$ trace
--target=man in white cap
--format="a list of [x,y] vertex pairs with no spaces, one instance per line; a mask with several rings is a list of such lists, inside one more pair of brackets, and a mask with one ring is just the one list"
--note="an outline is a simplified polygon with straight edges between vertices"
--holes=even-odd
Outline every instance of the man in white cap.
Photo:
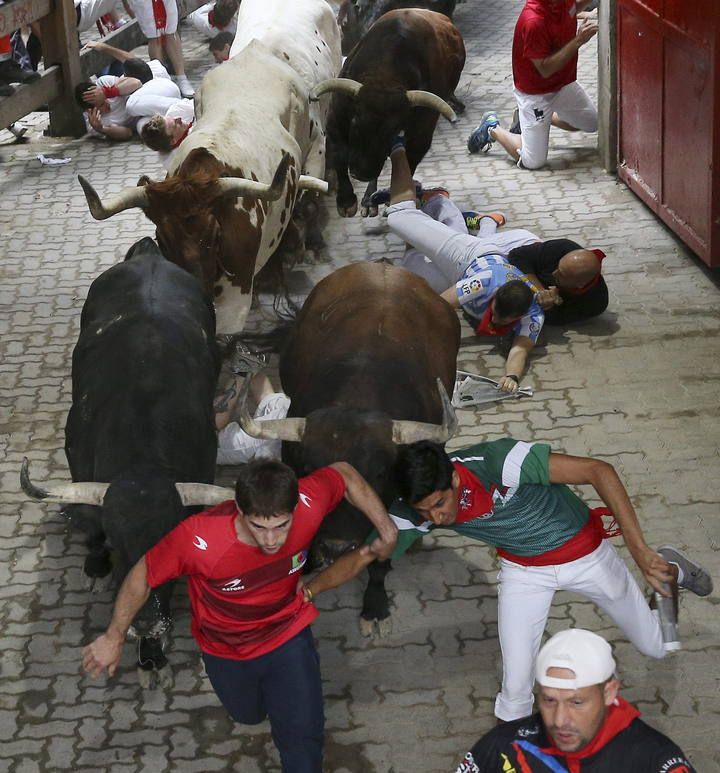
[[620,683],[616,675],[616,665],[610,645],[601,637],[587,630],[570,629],[551,636],[538,654],[535,671],[539,712],[528,717],[499,725],[480,739],[457,767],[456,773],[505,773],[512,771],[527,773],[616,773],[622,771],[637,773],[691,773],[695,770],[680,748],[668,738],[639,719],[640,712],[619,695]]

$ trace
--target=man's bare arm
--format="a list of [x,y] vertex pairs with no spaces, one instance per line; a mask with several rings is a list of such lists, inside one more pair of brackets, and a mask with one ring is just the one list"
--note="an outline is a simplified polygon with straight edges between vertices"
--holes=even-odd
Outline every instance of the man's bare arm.
[[586,43],[597,33],[598,27],[597,23],[591,20],[585,20],[580,26],[576,35],[561,48],[549,56],[542,59],[533,59],[531,60],[540,75],[544,78],[549,78],[564,67],[576,54],[582,45]]
[[144,555],[128,573],[117,595],[110,624],[105,632],[82,650],[82,667],[95,679],[107,668],[109,676],[113,676],[120,660],[127,632],[135,616],[147,600],[150,592],[150,587],[147,582],[147,572]]
[[397,544],[397,528],[395,524],[390,518],[385,507],[375,492],[353,466],[345,462],[339,462],[329,465],[343,477],[346,489],[345,496],[348,502],[360,510],[377,529],[379,536],[370,547],[377,557],[383,560],[389,558]]
[[306,599],[311,600],[320,593],[342,585],[353,578],[368,565],[378,557],[372,550],[369,545],[365,545],[341,556],[329,567],[320,572],[304,584]]
[[670,581],[672,577],[669,563],[647,545],[636,513],[625,488],[613,466],[601,460],[590,458],[551,453],[549,463],[550,482],[581,485],[586,484],[592,485],[598,495],[611,511],[621,528],[623,538],[634,560],[643,573],[648,583],[655,589],[663,593],[662,584]]

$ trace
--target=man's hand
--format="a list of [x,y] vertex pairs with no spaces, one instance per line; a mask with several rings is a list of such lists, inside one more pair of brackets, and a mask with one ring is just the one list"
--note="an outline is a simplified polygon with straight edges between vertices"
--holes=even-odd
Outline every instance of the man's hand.
[[582,46],[598,33],[598,24],[596,19],[584,18],[578,28],[576,39],[579,46]]
[[671,598],[672,594],[664,589],[662,585],[672,582],[674,578],[670,565],[660,554],[649,548],[640,555],[634,558],[646,580],[653,588],[664,596]]
[[98,108],[93,108],[88,111],[88,119],[90,124],[93,129],[99,133],[103,134],[105,133],[104,128],[102,121],[102,115]]
[[506,375],[499,380],[498,385],[498,390],[511,393],[516,391],[519,387],[519,382],[510,376]]
[[110,677],[114,676],[121,657],[125,638],[120,638],[106,632],[100,636],[82,650],[82,662],[83,668],[94,679],[100,676],[106,668]]
[[102,88],[95,86],[83,92],[83,98],[85,102],[94,106],[95,107],[100,107],[106,102],[106,98]]
[[385,536],[379,536],[368,546],[370,551],[377,559],[382,561],[390,558],[397,544],[397,529],[392,533]]
[[536,300],[544,311],[558,305],[562,304],[563,300],[560,296],[559,291],[557,287],[552,286],[552,287],[546,289],[540,290],[536,293]]
[[101,41],[90,40],[85,44],[84,49],[94,49],[101,50],[106,47],[106,44]]

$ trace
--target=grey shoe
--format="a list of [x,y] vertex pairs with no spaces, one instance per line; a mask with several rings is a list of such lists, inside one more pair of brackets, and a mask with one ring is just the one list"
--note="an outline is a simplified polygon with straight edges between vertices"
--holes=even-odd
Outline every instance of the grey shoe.
[[658,552],[666,561],[677,564],[681,568],[683,575],[683,579],[682,583],[678,583],[680,587],[688,590],[699,596],[707,596],[713,591],[713,581],[709,573],[701,566],[697,563],[693,561],[684,553],[675,547],[670,545],[665,545],[658,548]]
[[516,107],[513,113],[511,124],[509,130],[510,133],[521,135],[521,131],[519,115],[519,108]]

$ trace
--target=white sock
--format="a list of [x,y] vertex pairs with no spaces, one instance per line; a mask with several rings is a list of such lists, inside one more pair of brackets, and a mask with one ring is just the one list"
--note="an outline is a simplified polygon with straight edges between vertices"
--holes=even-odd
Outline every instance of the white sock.
[[679,565],[678,563],[671,561],[667,562],[677,567],[678,571],[677,584],[682,586],[684,578],[684,574],[682,569]]

